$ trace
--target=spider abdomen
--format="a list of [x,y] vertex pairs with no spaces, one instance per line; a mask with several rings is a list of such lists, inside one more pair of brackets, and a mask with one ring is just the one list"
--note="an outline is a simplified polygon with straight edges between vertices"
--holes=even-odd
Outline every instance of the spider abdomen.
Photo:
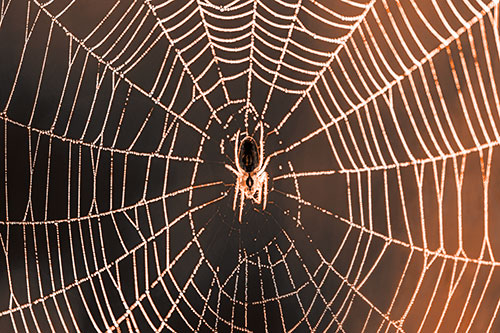
[[253,138],[248,136],[241,143],[238,156],[239,158],[240,164],[245,171],[249,173],[255,170],[258,164],[259,159],[258,152],[259,154],[257,144]]

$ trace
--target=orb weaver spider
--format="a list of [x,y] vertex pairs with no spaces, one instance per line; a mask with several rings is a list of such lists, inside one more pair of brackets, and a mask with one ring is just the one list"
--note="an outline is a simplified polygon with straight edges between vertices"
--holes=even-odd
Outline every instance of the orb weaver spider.
[[233,204],[233,210],[236,211],[238,196],[240,196],[239,221],[241,224],[242,213],[245,199],[250,199],[256,204],[262,204],[264,210],[266,210],[268,189],[268,175],[265,170],[269,162],[270,157],[264,158],[264,131],[263,124],[259,122],[260,132],[259,145],[252,136],[246,135],[241,142],[239,142],[240,130],[236,133],[236,138],[234,152],[236,169],[226,163],[225,167],[236,175],[235,190],[235,194]]

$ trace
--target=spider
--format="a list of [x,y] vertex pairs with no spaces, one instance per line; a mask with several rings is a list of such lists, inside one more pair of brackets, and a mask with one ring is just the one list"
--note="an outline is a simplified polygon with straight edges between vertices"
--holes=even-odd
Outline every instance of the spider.
[[264,129],[261,123],[257,127],[260,127],[260,140],[258,145],[254,137],[247,135],[239,144],[240,130],[236,134],[236,139],[234,152],[236,169],[226,163],[225,167],[236,175],[235,194],[233,205],[233,210],[236,211],[238,196],[240,196],[239,221],[241,223],[242,214],[245,198],[250,199],[257,204],[262,204],[264,210],[266,209],[268,189],[268,175],[265,170],[269,162],[269,156],[264,161]]

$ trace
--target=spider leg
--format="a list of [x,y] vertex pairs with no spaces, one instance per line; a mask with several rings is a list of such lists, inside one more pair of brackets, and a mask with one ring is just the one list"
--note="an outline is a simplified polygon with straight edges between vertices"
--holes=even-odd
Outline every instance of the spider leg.
[[265,171],[267,167],[267,166],[269,163],[271,156],[272,155],[268,156],[265,160],[263,164],[259,170],[261,170],[257,173],[257,177],[260,177]]
[[225,164],[225,167],[229,170],[233,172],[233,173],[237,175],[239,174],[238,171],[231,166],[227,164]]
[[264,211],[266,208],[267,203],[268,187],[268,177],[267,173],[264,173],[263,176],[264,176],[263,187],[264,194],[263,209]]
[[263,164],[264,158],[264,127],[262,123],[263,122],[259,122],[260,131],[259,152],[259,163],[257,169],[261,169]]
[[254,200],[256,204],[260,204],[262,200],[262,187],[260,183],[259,186],[256,192],[257,192],[257,198]]
[[239,218],[239,222],[241,223],[242,214],[244,203],[245,195],[243,191],[245,190],[242,187],[240,191],[241,191],[240,205]]
[[233,211],[237,210],[236,209],[237,200],[240,190],[239,182],[237,180],[235,187],[235,192],[233,204]]
[[234,149],[235,163],[237,170],[242,170],[241,166],[240,165],[238,153],[239,147],[239,141],[240,131],[239,128],[236,134],[236,137]]

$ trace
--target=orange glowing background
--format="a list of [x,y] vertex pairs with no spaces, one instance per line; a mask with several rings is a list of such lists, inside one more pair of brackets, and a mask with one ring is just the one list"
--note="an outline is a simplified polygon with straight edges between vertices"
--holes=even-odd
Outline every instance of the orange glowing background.
[[[4,185],[0,187],[0,331],[85,332],[100,331],[337,332],[500,332],[500,237],[500,129],[500,37],[498,0],[234,0],[141,0],[3,1],[0,7],[0,167]],[[246,197],[241,220],[233,204],[235,193],[234,148],[238,133],[259,138],[261,124],[264,129],[263,159],[269,157],[267,207]]]

